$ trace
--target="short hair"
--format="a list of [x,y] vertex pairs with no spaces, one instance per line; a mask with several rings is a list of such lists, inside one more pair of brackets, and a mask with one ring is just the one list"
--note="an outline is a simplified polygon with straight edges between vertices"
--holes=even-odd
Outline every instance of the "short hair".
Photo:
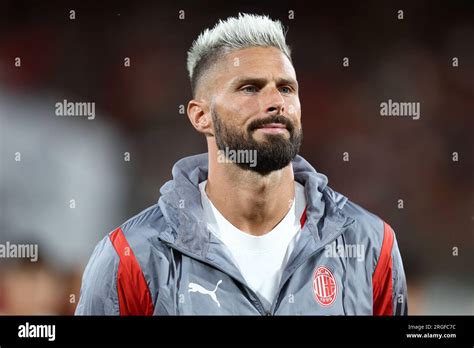
[[198,81],[206,70],[210,68],[223,54],[236,50],[253,47],[275,47],[281,50],[288,58],[291,63],[291,52],[290,48],[286,43],[285,37],[286,33],[281,22],[277,20],[273,20],[266,16],[239,13],[239,17],[230,17],[223,21],[221,19],[211,30],[205,29],[194,42],[188,52],[187,61],[187,68],[191,82],[192,93],[195,95]]

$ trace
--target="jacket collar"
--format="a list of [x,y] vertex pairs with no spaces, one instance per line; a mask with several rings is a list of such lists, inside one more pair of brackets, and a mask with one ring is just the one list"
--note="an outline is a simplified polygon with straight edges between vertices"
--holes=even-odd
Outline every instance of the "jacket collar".
[[[206,224],[203,220],[203,209],[201,203],[201,197],[198,184],[207,179],[208,169],[208,155],[205,153],[180,159],[174,166],[172,170],[173,179],[164,184],[160,190],[161,196],[158,203],[169,228],[159,232],[159,237],[169,243],[174,245],[180,249],[201,258],[206,258],[210,247],[216,248],[216,241],[208,230]],[[327,185],[328,180],[326,176],[317,172],[302,156],[296,156],[292,163],[294,171],[295,180],[304,185],[307,204],[307,218],[304,231],[309,231],[312,237],[307,244],[310,249],[316,249],[327,244],[341,234],[344,228],[354,220],[345,216],[341,209],[347,199],[340,195],[336,195]],[[306,238],[301,238],[307,242]]]

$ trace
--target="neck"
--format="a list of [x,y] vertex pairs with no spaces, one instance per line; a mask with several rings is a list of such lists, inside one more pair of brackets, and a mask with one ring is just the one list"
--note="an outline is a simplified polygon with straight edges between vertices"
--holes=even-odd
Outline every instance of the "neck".
[[284,217],[288,212],[292,204],[295,194],[293,169],[291,163],[287,166],[280,170],[272,172],[264,176],[250,170],[243,170],[235,164],[227,163],[217,163],[217,150],[214,146],[209,148],[209,168],[206,192],[212,203],[227,220],[240,230],[255,236],[261,236],[272,230]]

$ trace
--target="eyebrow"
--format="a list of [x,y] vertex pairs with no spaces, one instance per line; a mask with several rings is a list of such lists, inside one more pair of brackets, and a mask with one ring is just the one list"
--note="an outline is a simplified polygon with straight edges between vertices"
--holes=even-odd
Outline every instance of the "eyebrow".
[[[247,84],[254,85],[263,86],[267,84],[269,80],[265,78],[261,78],[249,77],[242,76],[244,77],[239,77],[235,79],[235,80],[231,82],[231,86],[234,87],[242,86]],[[292,85],[298,87],[298,84],[296,80],[291,78],[278,78],[276,82],[276,85]]]

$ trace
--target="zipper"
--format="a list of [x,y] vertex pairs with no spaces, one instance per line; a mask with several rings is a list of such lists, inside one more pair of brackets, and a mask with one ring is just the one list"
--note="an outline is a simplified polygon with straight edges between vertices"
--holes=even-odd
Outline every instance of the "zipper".
[[245,284],[235,277],[227,273],[225,270],[206,259],[200,257],[194,254],[192,254],[182,249],[177,247],[169,242],[164,240],[160,238],[163,243],[173,249],[187,256],[202,262],[222,272],[237,282],[241,284],[245,287],[247,291],[254,299],[258,306],[255,306],[259,312],[262,316],[269,315],[273,313],[265,311],[264,307],[261,301],[254,291]]
[[[271,306],[270,313],[266,315],[274,315],[274,312],[280,296],[281,291],[283,287],[291,276],[295,273],[296,270],[304,264],[307,260],[311,258],[318,253],[327,245],[331,243],[339,237],[343,232],[343,231],[339,233],[324,244],[315,250],[310,254],[303,260],[293,267],[293,271],[286,276],[285,279],[282,279],[279,286],[277,293],[273,302]],[[345,229],[348,227],[346,226],[343,228]]]

